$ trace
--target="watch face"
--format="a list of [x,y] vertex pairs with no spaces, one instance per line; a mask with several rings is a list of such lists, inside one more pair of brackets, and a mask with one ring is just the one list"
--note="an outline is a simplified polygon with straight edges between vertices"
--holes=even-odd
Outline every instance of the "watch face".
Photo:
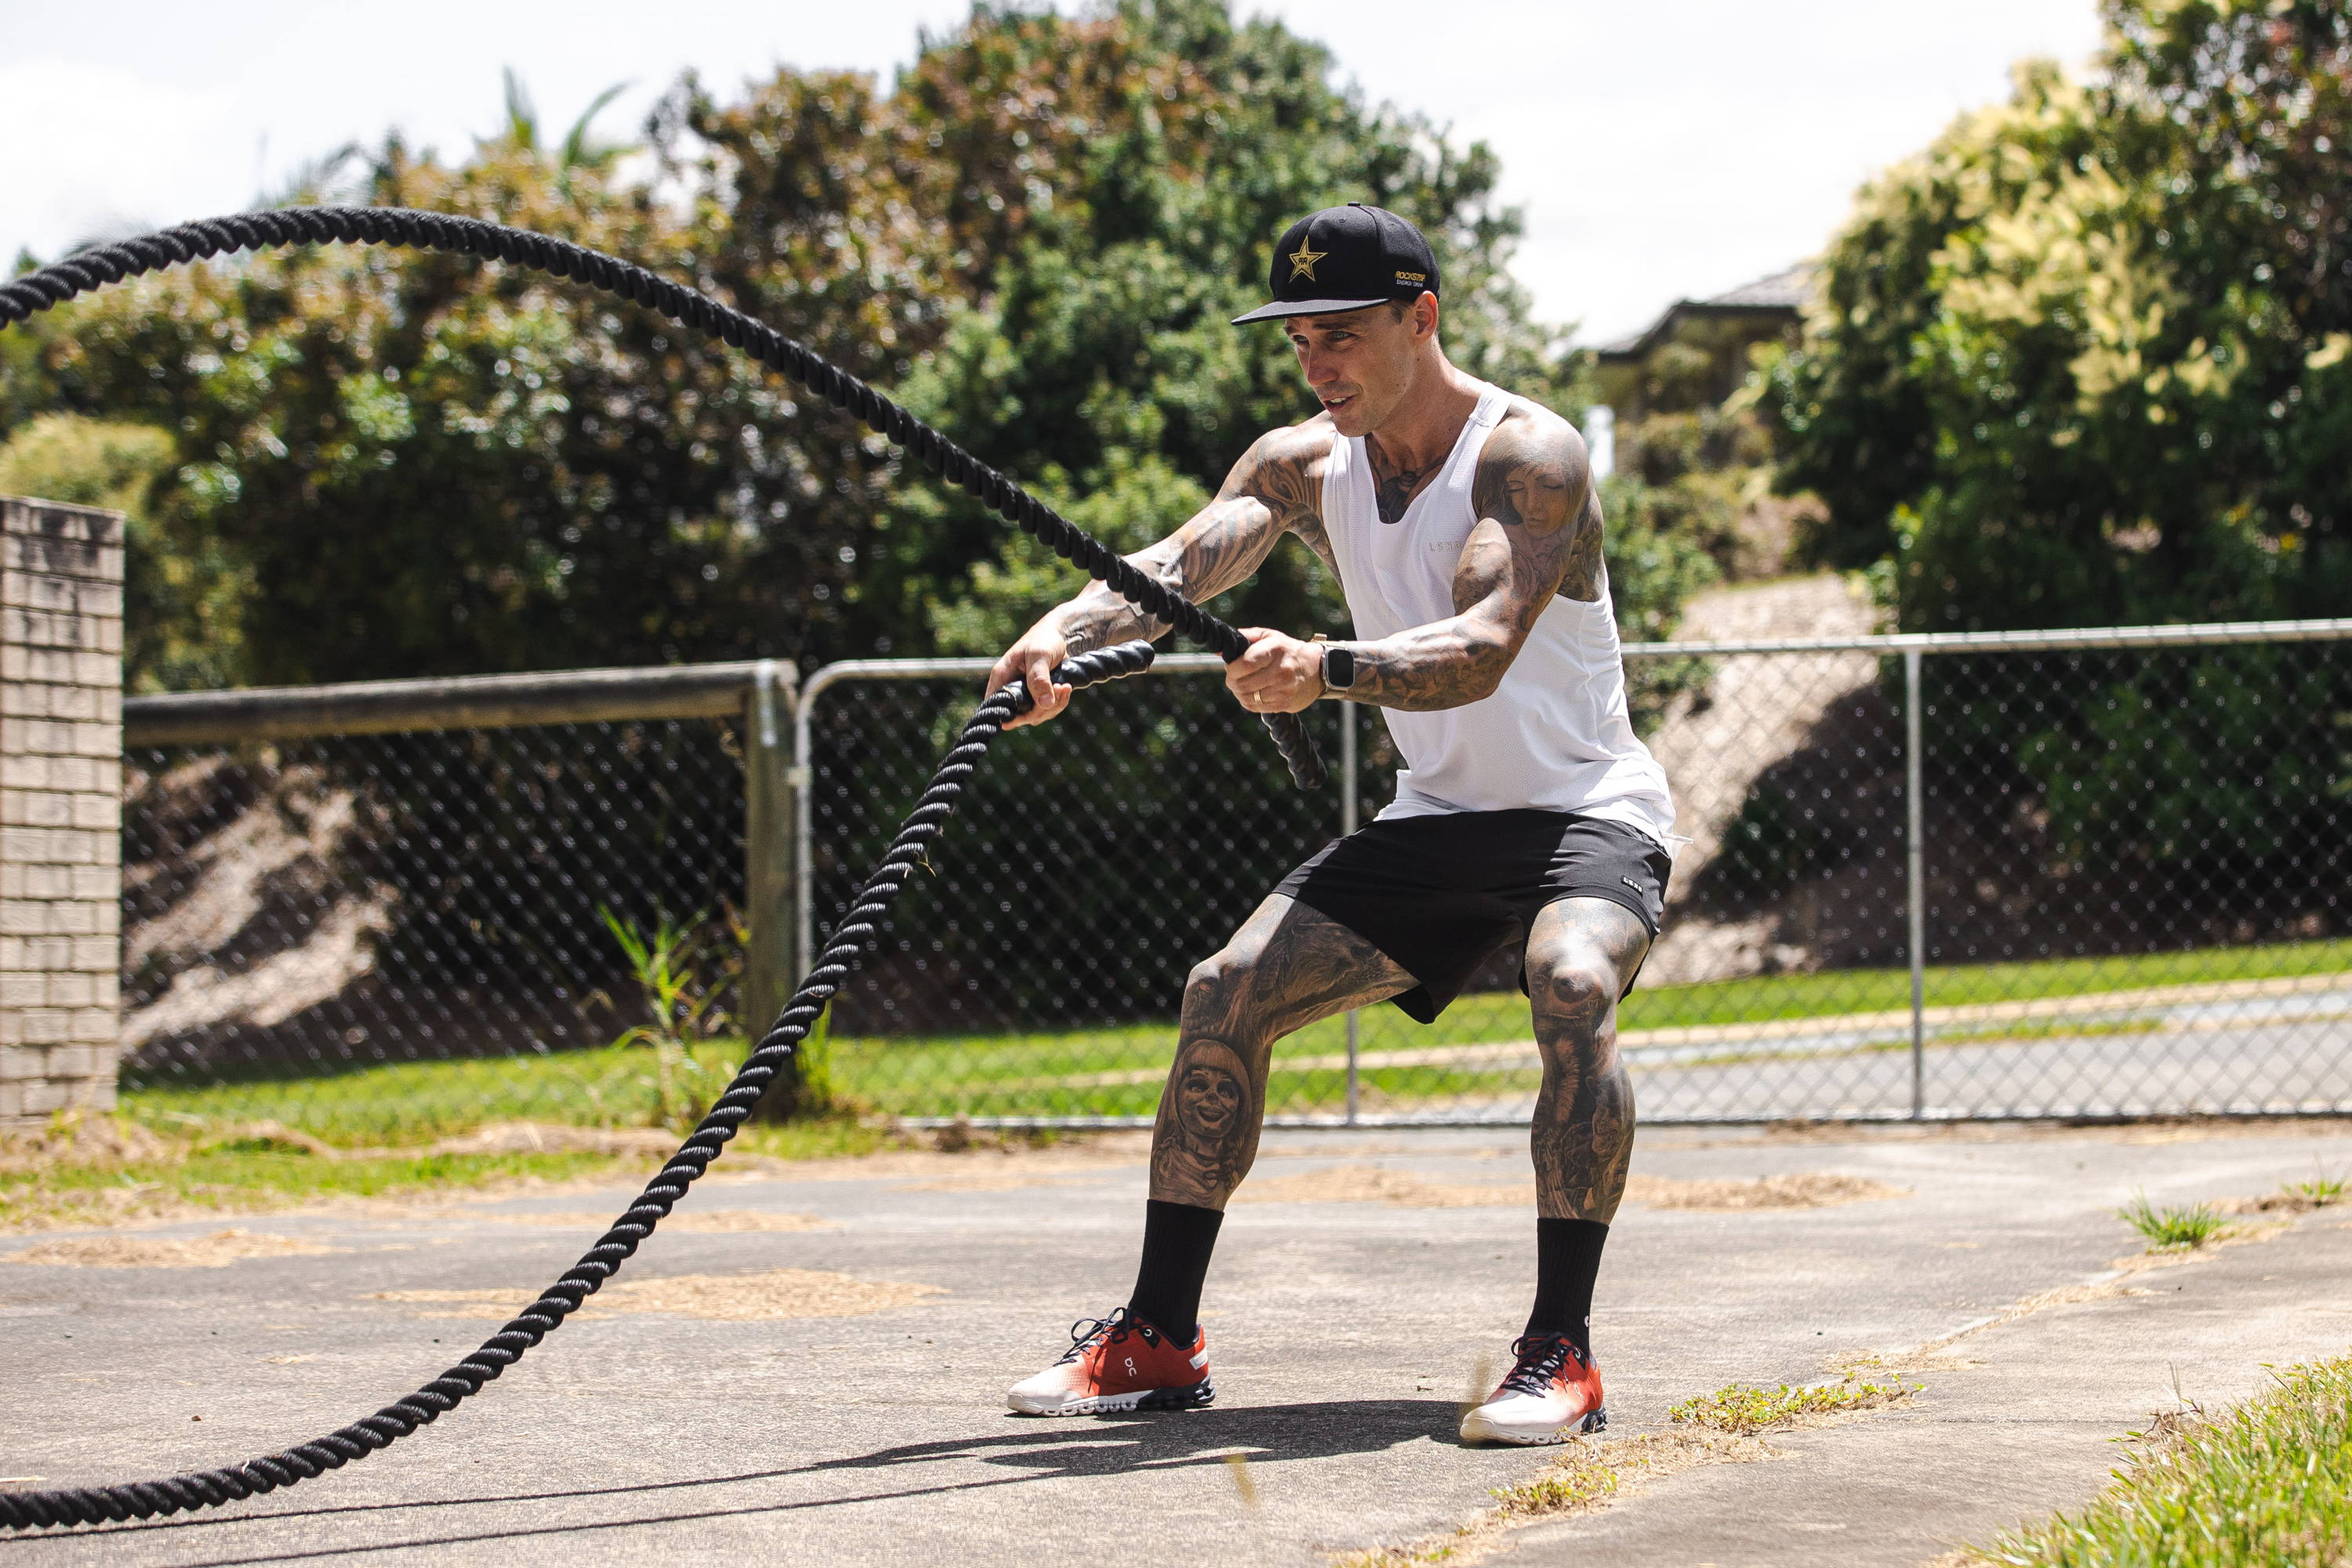
[[1336,691],[1351,689],[1355,679],[1355,666],[1352,649],[1338,647],[1326,647],[1323,657],[1323,671],[1326,687]]

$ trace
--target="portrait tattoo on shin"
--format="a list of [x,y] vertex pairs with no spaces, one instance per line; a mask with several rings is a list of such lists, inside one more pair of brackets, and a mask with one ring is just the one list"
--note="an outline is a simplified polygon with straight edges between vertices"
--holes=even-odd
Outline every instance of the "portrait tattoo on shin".
[[1245,1173],[1256,1138],[1255,1091],[1250,1073],[1240,1054],[1224,1041],[1201,1037],[1185,1042],[1180,1049],[1160,1107],[1160,1136],[1155,1140],[1153,1185],[1176,1202],[1218,1207]]

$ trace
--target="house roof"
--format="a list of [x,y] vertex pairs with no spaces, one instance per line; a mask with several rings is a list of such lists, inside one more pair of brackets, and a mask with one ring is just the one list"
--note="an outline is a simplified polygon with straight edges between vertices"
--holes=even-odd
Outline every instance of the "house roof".
[[1796,312],[1811,296],[1813,268],[1811,262],[1801,262],[1776,273],[1704,300],[1683,300],[1669,307],[1651,326],[1639,332],[1601,346],[1595,351],[1602,363],[1624,363],[1640,359],[1670,333],[1680,320],[1692,316],[1769,315]]

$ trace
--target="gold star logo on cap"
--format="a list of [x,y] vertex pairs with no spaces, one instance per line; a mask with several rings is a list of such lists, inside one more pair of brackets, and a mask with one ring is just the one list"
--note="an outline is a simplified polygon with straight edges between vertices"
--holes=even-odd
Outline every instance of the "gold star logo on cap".
[[1311,250],[1311,239],[1302,239],[1301,248],[1287,257],[1293,267],[1290,281],[1296,281],[1302,277],[1310,281],[1316,281],[1315,266],[1327,253]]

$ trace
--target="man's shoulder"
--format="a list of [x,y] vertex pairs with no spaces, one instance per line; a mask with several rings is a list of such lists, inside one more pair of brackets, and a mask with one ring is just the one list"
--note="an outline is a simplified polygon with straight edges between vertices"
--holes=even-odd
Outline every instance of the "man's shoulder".
[[1265,504],[1282,527],[1308,533],[1318,525],[1324,468],[1331,448],[1332,425],[1328,416],[1320,413],[1301,424],[1270,430],[1261,436],[1235,466],[1226,482],[1223,496],[1252,496]]
[[1534,400],[1516,394],[1507,394],[1507,407],[1481,454],[1483,465],[1515,464],[1541,459],[1567,463],[1581,468],[1585,461],[1585,447],[1580,432],[1567,418]]
[[1335,427],[1328,413],[1319,412],[1298,424],[1267,430],[1254,446],[1251,452],[1258,460],[1300,465],[1318,464],[1329,455]]
[[1589,531],[1597,541],[1599,514],[1593,506],[1589,459],[1581,437],[1565,418],[1530,400],[1515,396],[1482,450],[1473,489],[1473,503],[1482,516],[1493,517],[1508,528],[1524,528],[1529,538],[1543,540],[1588,518],[1597,526]]

